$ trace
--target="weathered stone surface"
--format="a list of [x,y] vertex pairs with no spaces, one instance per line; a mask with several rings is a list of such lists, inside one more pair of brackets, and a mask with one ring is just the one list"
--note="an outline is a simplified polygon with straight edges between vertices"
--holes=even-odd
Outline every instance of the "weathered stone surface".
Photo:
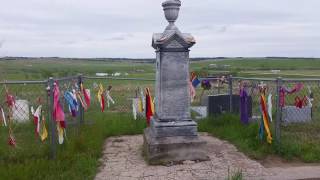
[[152,118],[151,121],[151,126],[150,130],[152,134],[149,135],[153,135],[151,136],[158,138],[164,137],[183,136],[197,136],[197,125],[194,121],[190,120],[180,121],[156,121],[158,120]]
[[174,164],[181,163],[186,160],[203,161],[208,160],[209,158],[204,150],[204,145],[205,147],[206,142],[197,136],[180,136],[164,137],[158,138],[160,137],[155,137],[150,128],[146,128],[144,135],[144,153],[147,159],[150,164]]
[[291,166],[278,167],[278,166],[266,168],[259,163],[246,157],[243,153],[239,152],[234,145],[228,143],[206,134],[200,134],[200,137],[204,139],[207,143],[203,149],[205,150],[210,158],[210,161],[197,162],[195,161],[184,161],[182,164],[169,166],[150,166],[145,162],[141,152],[143,138],[141,135],[133,136],[129,136],[113,137],[106,140],[102,158],[100,160],[101,165],[98,173],[95,178],[97,180],[124,180],[128,179],[137,180],[215,180],[226,179],[235,172],[241,170],[244,178],[243,179],[261,180],[266,179],[266,180],[303,179],[319,179],[320,175],[320,165],[310,165],[298,166],[295,164]]
[[150,128],[146,129],[144,135],[144,149],[147,159],[151,164],[176,162],[180,162],[184,160],[207,160],[208,158],[200,148],[206,143],[197,136],[197,124],[191,118],[190,110],[189,73],[189,48],[195,44],[194,38],[189,34],[181,33],[174,23],[178,17],[179,9],[181,2],[177,0],[166,0],[163,4],[166,19],[168,20],[169,24],[163,33],[158,33],[153,35],[152,45],[156,50],[156,83],[155,88],[156,100],[156,113],[151,120]]
[[182,118],[190,118],[190,110],[189,112],[190,104],[190,98],[188,86],[189,72],[189,62],[188,52],[158,52],[161,54],[157,57],[162,58],[157,60],[156,87],[156,95],[157,99],[156,108],[156,112],[159,119],[174,119],[178,120]]
[[276,175],[257,162],[249,159],[235,148],[234,146],[225,141],[222,141],[206,134],[203,134],[199,137],[207,142],[202,149],[203,149],[210,158],[210,160],[201,162],[193,161],[185,161],[180,164],[169,166],[157,165],[159,166],[151,166],[147,164],[142,155],[141,150],[143,142],[143,135],[114,137],[107,139],[101,160],[101,166],[98,173],[95,178],[97,180],[122,180],[126,179],[149,180],[202,180],[225,179],[228,177],[228,170],[231,174],[238,170],[242,170],[244,179],[268,179]]

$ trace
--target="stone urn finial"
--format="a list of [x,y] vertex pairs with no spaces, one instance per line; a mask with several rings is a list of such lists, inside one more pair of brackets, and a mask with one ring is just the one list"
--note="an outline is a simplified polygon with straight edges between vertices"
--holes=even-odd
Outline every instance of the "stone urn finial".
[[178,30],[174,23],[177,19],[178,17],[181,4],[181,1],[179,0],[168,0],[162,3],[162,4],[165,16],[165,17],[169,23],[169,24],[166,29],[167,30]]

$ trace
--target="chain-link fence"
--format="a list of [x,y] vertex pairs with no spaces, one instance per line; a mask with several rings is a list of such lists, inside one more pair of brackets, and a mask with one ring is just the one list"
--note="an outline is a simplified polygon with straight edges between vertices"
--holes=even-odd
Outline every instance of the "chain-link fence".
[[[42,134],[42,129],[38,130],[38,135],[33,135],[37,126],[34,120],[35,112],[41,104],[42,110],[41,114],[44,118],[48,135],[48,139],[42,143],[37,139],[33,147],[38,146],[41,148],[45,143],[49,144],[51,156],[55,158],[59,136],[54,115],[54,89],[55,85],[59,86],[60,93],[58,98],[63,112],[65,116],[67,133],[70,133],[69,129],[75,129],[77,132],[79,125],[92,123],[92,117],[88,116],[97,113],[123,113],[131,114],[134,110],[135,100],[140,99],[144,105],[143,100],[146,88],[150,88],[151,92],[154,98],[154,87],[155,83],[154,79],[128,78],[106,77],[90,77],[80,75],[76,76],[57,79],[50,78],[44,81],[8,81],[0,83],[0,106],[7,118],[11,109],[12,129],[12,133],[15,135],[17,143],[22,149],[24,144],[23,140],[25,137],[38,136]],[[279,143],[283,141],[295,141],[299,142],[306,141],[313,143],[320,143],[318,136],[318,132],[320,129],[320,90],[320,79],[288,79],[248,78],[234,77],[230,76],[225,78],[199,78],[201,84],[196,90],[196,96],[191,106],[202,106],[207,107],[208,114],[215,113],[227,113],[231,112],[240,115],[240,119],[249,123],[263,123],[262,118],[263,110],[268,116],[271,131],[274,138]],[[30,122],[29,129],[27,133],[25,129],[19,127],[19,122]],[[14,97],[16,104],[12,107],[8,108],[8,95]],[[74,97],[78,100],[74,108],[70,103],[70,97]],[[90,98],[90,107],[85,101],[84,90]],[[104,98],[105,108],[101,107],[101,94]],[[0,136],[1,143],[7,141],[7,137]],[[265,108],[261,104],[261,94],[263,97]],[[216,96],[225,96],[221,99],[214,99]],[[145,112],[141,111],[139,115],[144,116]],[[211,108],[217,105],[217,109]],[[76,112],[72,111],[76,108]],[[89,107],[84,107],[84,104]]]
[[97,77],[83,77],[84,87],[90,90],[91,96],[91,100],[92,104],[91,111],[101,111],[101,109],[98,97],[99,88],[100,86],[103,88],[105,96],[105,112],[126,113],[132,113],[132,106],[134,98],[140,98],[144,96],[145,88],[149,88],[153,97],[154,95],[154,87],[155,83],[153,79],[131,78],[119,78]]
[[[47,151],[48,143],[47,139],[48,134],[43,131],[43,127],[48,128],[49,109],[49,99],[47,91],[48,81],[10,81],[0,82],[0,143],[8,143],[8,146],[4,146],[3,151],[19,157],[19,153],[28,148],[32,150],[27,152],[33,152],[32,149],[36,147],[42,151]],[[9,151],[10,145],[16,147],[16,151]],[[41,119],[43,123],[40,125]],[[30,154],[31,157],[34,154]]]
[[[154,94],[154,79],[127,78],[89,77],[78,75],[79,76],[66,77],[57,79],[51,78],[44,81],[6,81],[0,83],[0,126],[2,132],[5,136],[0,137],[1,142],[6,142],[11,133],[14,138],[15,143],[21,150],[28,147],[39,148],[44,148],[49,145],[50,156],[55,159],[57,151],[57,144],[62,143],[58,128],[57,115],[55,108],[55,102],[59,105],[64,115],[65,123],[65,130],[63,136],[66,139],[69,133],[78,133],[80,125],[95,123],[93,118],[85,114],[93,115],[96,113],[102,113],[106,114],[111,113],[132,114],[134,100],[139,99],[143,99],[145,95],[145,89],[149,87],[152,97]],[[43,126],[46,126],[47,138],[42,141],[40,140],[43,132]],[[138,118],[143,118],[145,114],[145,108],[142,108],[142,112],[137,112]],[[9,95],[15,103],[12,107],[8,106],[8,99]],[[102,110],[101,103],[101,99],[99,99],[99,93],[104,97],[104,110]],[[84,95],[84,89],[89,97],[90,103],[86,102]],[[34,145],[25,146],[33,137],[32,136],[36,137],[34,141],[30,142]],[[45,125],[35,122],[35,116],[39,118],[39,122],[43,122]],[[55,94],[56,88],[58,86],[59,94]],[[37,111],[41,105],[40,113]],[[141,101],[141,104],[146,104]],[[20,124],[23,124],[23,129]],[[3,110],[4,119],[2,115]]]
[[320,124],[320,83],[320,79],[303,79],[299,80],[295,79],[285,79],[283,80],[279,80],[280,87],[279,91],[279,107],[280,111],[279,115],[281,120],[281,133],[280,140],[285,144],[289,142],[296,144],[298,146],[303,143],[314,144],[319,144],[320,142],[319,136]]
[[[201,78],[201,81],[209,81],[211,85],[210,88],[198,87],[197,90],[198,100],[193,105],[203,105],[208,107],[209,115],[213,115],[232,112],[230,113],[239,114],[239,119],[245,123],[263,123],[263,112],[267,116],[268,124],[274,140],[278,143],[290,141],[296,141],[297,144],[304,142],[315,143],[320,143],[318,132],[320,129],[320,79],[298,79],[266,78],[254,78],[234,77],[230,76],[224,81],[214,78]],[[216,105],[220,107],[215,109]]]

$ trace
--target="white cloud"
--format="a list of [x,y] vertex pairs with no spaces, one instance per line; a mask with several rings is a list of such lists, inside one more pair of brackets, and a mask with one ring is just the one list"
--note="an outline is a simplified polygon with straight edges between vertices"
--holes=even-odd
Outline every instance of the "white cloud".
[[[164,0],[119,0],[115,1],[107,0],[30,0],[26,1],[12,0],[1,3],[0,12],[0,40],[5,41],[0,49],[0,56],[51,56],[74,57],[154,57],[154,51],[150,45],[153,32],[162,32],[167,24],[163,16],[161,4]],[[259,1],[251,0],[183,0],[180,15],[177,24],[181,31],[191,33],[196,37],[197,43],[192,49],[191,53],[192,57],[219,56],[295,56],[320,57],[320,11],[316,11],[320,4],[319,0],[308,0],[304,1],[298,0],[263,0]]]

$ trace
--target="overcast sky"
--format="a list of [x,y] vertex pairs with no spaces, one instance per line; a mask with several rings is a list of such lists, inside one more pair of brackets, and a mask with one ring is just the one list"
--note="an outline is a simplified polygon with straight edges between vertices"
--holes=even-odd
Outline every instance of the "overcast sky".
[[[49,56],[72,57],[113,57],[146,58],[154,57],[154,51],[151,47],[152,32],[162,32],[167,24],[163,14],[161,3],[165,0],[6,0],[2,0],[0,8],[0,56]],[[182,32],[192,33],[198,42],[191,50],[191,57],[238,56],[245,56],[249,57],[264,56],[320,57],[320,0],[183,0],[179,18],[176,24]]]

